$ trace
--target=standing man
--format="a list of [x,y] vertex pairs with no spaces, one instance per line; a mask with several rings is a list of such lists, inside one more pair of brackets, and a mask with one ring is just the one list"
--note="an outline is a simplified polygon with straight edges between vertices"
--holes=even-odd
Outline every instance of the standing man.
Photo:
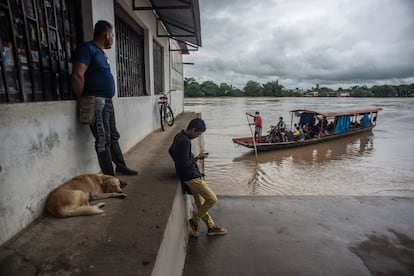
[[253,117],[255,122],[250,125],[255,125],[255,131],[254,135],[257,142],[258,141],[259,143],[262,133],[262,120],[261,115],[260,117],[258,110],[257,112],[256,110],[255,115],[249,114],[251,113],[245,113],[249,116]]
[[116,176],[113,169],[112,160],[116,165],[116,173],[120,174],[135,175],[137,171],[128,168],[124,160],[123,155],[118,142],[120,136],[116,126],[115,117],[112,100],[115,93],[115,85],[108,58],[103,50],[110,49],[113,44],[114,37],[112,25],[108,21],[100,20],[95,24],[93,41],[86,42],[80,45],[75,51],[73,58],[73,70],[71,78],[71,85],[78,99],[84,96],[95,96],[95,122],[90,125],[91,130],[95,139],[95,148],[97,153],[99,164],[103,174]]
[[194,197],[194,200],[198,210],[188,222],[191,232],[194,237],[198,237],[200,233],[198,230],[198,221],[203,220],[208,228],[207,236],[219,235],[223,235],[227,233],[226,229],[218,227],[208,213],[208,210],[217,202],[217,197],[203,179],[204,175],[200,172],[197,164],[197,160],[207,157],[206,153],[202,152],[195,158],[191,150],[191,140],[200,136],[206,129],[205,122],[199,118],[194,118],[189,124],[186,130],[183,130],[175,136],[174,140],[169,149],[169,153],[175,163],[176,172],[185,185],[187,185]]

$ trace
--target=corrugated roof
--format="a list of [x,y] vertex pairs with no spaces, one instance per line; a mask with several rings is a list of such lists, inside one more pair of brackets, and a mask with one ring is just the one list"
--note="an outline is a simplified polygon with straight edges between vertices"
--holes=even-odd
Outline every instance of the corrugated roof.
[[[152,7],[139,7],[134,4],[133,10],[153,10],[166,29],[169,37],[189,44],[194,47],[198,47],[202,45],[201,40],[201,32],[200,17],[199,4],[198,0],[148,0],[151,6]],[[160,34],[156,34],[159,36],[164,36]]]

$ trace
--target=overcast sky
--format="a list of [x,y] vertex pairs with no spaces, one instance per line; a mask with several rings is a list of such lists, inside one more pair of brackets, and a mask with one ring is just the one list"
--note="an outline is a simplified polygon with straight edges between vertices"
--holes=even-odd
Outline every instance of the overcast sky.
[[243,88],[247,81],[252,80],[262,83],[278,80],[280,84],[288,88],[312,88],[317,84],[335,89],[339,87],[347,88],[354,85],[396,84],[414,83],[414,0],[200,0],[202,47],[196,52],[184,57],[184,62],[194,62],[196,65],[184,65],[184,77],[193,77],[199,82],[211,80],[218,84],[223,82]]

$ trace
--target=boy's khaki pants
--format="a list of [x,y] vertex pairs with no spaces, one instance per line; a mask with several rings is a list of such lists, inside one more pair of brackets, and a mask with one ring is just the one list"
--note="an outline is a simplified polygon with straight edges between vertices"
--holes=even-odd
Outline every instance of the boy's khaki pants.
[[189,188],[194,197],[194,200],[198,210],[193,216],[194,222],[198,223],[202,219],[206,224],[209,229],[215,226],[215,223],[208,213],[208,210],[216,203],[217,199],[216,195],[214,193],[202,178],[196,178],[191,180],[185,181],[184,182]]

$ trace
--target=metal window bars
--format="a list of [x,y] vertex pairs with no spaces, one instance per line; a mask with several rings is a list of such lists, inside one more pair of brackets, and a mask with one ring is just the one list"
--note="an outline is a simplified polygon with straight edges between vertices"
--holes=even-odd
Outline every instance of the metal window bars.
[[138,32],[140,29],[135,30],[118,16],[115,16],[116,49],[117,53],[117,74],[118,96],[121,97],[126,97],[143,96],[147,95],[145,84],[145,74],[144,51],[144,36]]
[[70,76],[72,68],[71,58],[73,49],[82,41],[82,34],[80,22],[76,19],[80,13],[80,0],[0,0],[0,48],[2,52],[0,67],[0,102],[26,102],[76,99],[70,88]]

